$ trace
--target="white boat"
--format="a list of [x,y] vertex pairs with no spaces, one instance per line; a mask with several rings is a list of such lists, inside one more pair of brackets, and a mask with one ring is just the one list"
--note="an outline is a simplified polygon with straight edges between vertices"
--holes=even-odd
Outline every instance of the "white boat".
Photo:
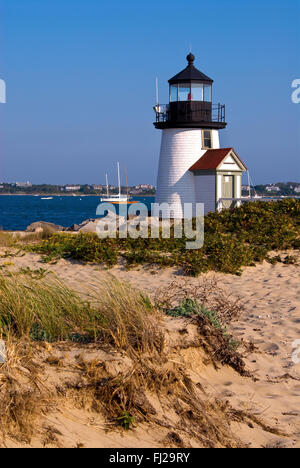
[[121,193],[121,184],[120,169],[120,165],[118,161],[117,165],[118,169],[118,181],[119,191],[118,195],[110,196],[109,191],[108,176],[106,173],[106,181],[107,195],[100,198],[101,203],[108,203],[120,205],[121,204],[130,204],[139,203],[136,201],[130,201],[130,197],[129,197],[128,193],[125,195]]
[[51,200],[54,198],[52,197],[42,197],[41,200]]

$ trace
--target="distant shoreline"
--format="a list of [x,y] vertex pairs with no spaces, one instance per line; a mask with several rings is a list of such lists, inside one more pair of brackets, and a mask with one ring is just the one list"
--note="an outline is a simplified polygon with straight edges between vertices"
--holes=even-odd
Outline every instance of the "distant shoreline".
[[[40,197],[91,197],[97,197],[101,198],[101,197],[106,195],[103,194],[53,194],[49,193],[49,194],[45,193],[41,194],[35,194],[37,193],[32,194],[24,193],[0,193],[0,196],[28,196],[35,197],[33,196]],[[132,198],[136,197],[139,198],[143,198],[154,197],[157,195],[155,194],[142,194],[140,195],[128,195]]]

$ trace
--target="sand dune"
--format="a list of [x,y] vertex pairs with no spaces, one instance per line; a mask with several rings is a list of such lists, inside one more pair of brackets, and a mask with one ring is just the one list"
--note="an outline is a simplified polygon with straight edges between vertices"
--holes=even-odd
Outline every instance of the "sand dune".
[[[245,268],[242,277],[229,275],[208,273],[208,277],[213,275],[224,289],[236,296],[241,296],[245,302],[245,310],[239,320],[230,326],[231,330],[235,337],[246,342],[245,362],[256,379],[241,377],[230,368],[224,367],[217,371],[211,366],[203,366],[198,358],[197,352],[191,348],[179,351],[179,357],[189,370],[193,378],[201,383],[209,395],[229,402],[236,409],[248,410],[264,419],[265,423],[286,433],[286,437],[273,435],[258,427],[252,428],[243,424],[233,423],[233,430],[243,441],[253,447],[300,447],[300,364],[295,364],[292,359],[292,343],[300,338],[300,270],[298,266],[281,264],[271,265],[265,262],[254,267]],[[7,270],[17,270],[28,267],[32,269],[44,268],[55,274],[75,290],[89,294],[97,287],[97,282],[110,274],[122,280],[130,282],[133,286],[154,296],[158,289],[169,284],[176,278],[180,282],[186,279],[175,269],[162,270],[147,268],[141,268],[127,271],[120,265],[108,271],[100,266],[87,265],[61,260],[55,265],[43,264],[39,255],[27,254],[9,259],[0,258],[0,264]],[[105,433],[103,426],[104,422],[99,416],[95,417],[90,425],[87,424],[87,414],[70,408],[70,412],[50,417],[49,424],[61,429],[63,445],[72,447],[81,442],[86,446],[123,447],[140,446],[162,446],[163,431],[156,435],[148,426],[142,426],[125,436],[118,433]],[[190,278],[189,281],[197,283],[197,279]]]

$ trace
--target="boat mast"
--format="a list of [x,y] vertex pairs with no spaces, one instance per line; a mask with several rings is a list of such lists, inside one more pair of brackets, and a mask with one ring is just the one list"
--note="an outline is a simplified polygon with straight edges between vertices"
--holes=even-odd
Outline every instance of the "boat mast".
[[247,171],[248,177],[248,184],[249,198],[251,198],[251,183],[249,170]]
[[129,192],[128,183],[127,174],[127,170],[125,166],[124,168],[125,176],[126,186],[127,200],[129,200]]
[[107,197],[109,197],[109,188],[108,179],[108,175],[106,172],[106,183],[107,193]]
[[117,163],[118,169],[118,175],[119,191],[119,198],[121,195],[121,186],[120,171],[120,164],[119,162]]

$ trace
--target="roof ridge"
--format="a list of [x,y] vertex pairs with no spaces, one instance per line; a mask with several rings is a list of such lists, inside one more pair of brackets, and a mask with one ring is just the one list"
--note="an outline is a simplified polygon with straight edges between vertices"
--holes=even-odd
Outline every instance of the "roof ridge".
[[213,83],[213,80],[199,70],[191,63],[184,69],[171,78],[169,81],[170,85],[172,82],[181,81],[201,81],[206,82]]
[[204,170],[214,170],[218,168],[218,167],[228,154],[229,152],[233,151],[235,155],[243,166],[247,169],[247,168],[242,160],[236,152],[233,147],[229,147],[231,148],[226,148],[210,149],[205,152],[199,159],[199,160],[190,167],[189,171]]

